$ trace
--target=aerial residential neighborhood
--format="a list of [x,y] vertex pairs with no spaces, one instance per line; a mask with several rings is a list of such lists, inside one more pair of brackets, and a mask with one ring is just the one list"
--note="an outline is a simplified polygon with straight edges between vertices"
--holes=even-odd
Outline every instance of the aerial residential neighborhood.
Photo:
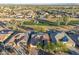
[[64,4],[60,5],[34,5],[18,4],[1,4],[0,7],[0,55],[79,55],[79,5],[77,4],[68,4],[62,5]]

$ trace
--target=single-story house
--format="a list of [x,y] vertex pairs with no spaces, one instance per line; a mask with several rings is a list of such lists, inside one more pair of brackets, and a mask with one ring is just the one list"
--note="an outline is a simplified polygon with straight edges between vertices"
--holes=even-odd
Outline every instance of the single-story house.
[[68,36],[65,32],[61,31],[57,31],[53,30],[54,31],[48,31],[48,33],[50,37],[52,43],[61,42],[64,44],[65,42],[67,46],[70,47],[74,46],[75,44],[75,43],[72,39],[72,38]]
[[34,33],[36,34],[32,34],[30,42],[30,47],[36,47],[37,44],[40,43],[44,45],[46,45],[49,41],[50,43],[50,39],[48,34],[46,33]]

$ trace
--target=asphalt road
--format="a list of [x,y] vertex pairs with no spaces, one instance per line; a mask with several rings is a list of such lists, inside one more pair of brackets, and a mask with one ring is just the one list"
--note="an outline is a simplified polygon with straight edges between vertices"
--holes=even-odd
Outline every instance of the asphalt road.
[[69,53],[71,55],[79,55],[79,50],[73,47],[68,49],[70,50]]

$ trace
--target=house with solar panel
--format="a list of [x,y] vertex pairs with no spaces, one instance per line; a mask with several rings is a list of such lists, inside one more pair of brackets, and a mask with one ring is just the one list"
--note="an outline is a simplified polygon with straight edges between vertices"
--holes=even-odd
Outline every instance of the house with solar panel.
[[58,42],[62,42],[62,43],[67,45],[67,47],[70,47],[75,46],[75,43],[70,36],[68,36],[65,32],[61,31],[48,31],[48,33],[50,37],[51,42],[54,43]]

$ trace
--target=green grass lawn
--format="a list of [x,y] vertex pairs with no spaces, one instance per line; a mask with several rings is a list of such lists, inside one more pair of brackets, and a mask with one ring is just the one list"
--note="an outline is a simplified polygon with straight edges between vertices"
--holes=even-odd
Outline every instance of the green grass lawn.
[[[33,22],[28,21],[30,22],[26,21],[22,24],[25,25],[36,25],[49,26],[58,26],[57,23],[58,22],[52,22],[48,21],[42,22],[44,21],[39,21],[39,23],[38,24]],[[79,20],[75,20],[77,21],[71,21],[67,24],[70,25],[79,25]],[[65,25],[64,22],[60,22],[60,25]]]

